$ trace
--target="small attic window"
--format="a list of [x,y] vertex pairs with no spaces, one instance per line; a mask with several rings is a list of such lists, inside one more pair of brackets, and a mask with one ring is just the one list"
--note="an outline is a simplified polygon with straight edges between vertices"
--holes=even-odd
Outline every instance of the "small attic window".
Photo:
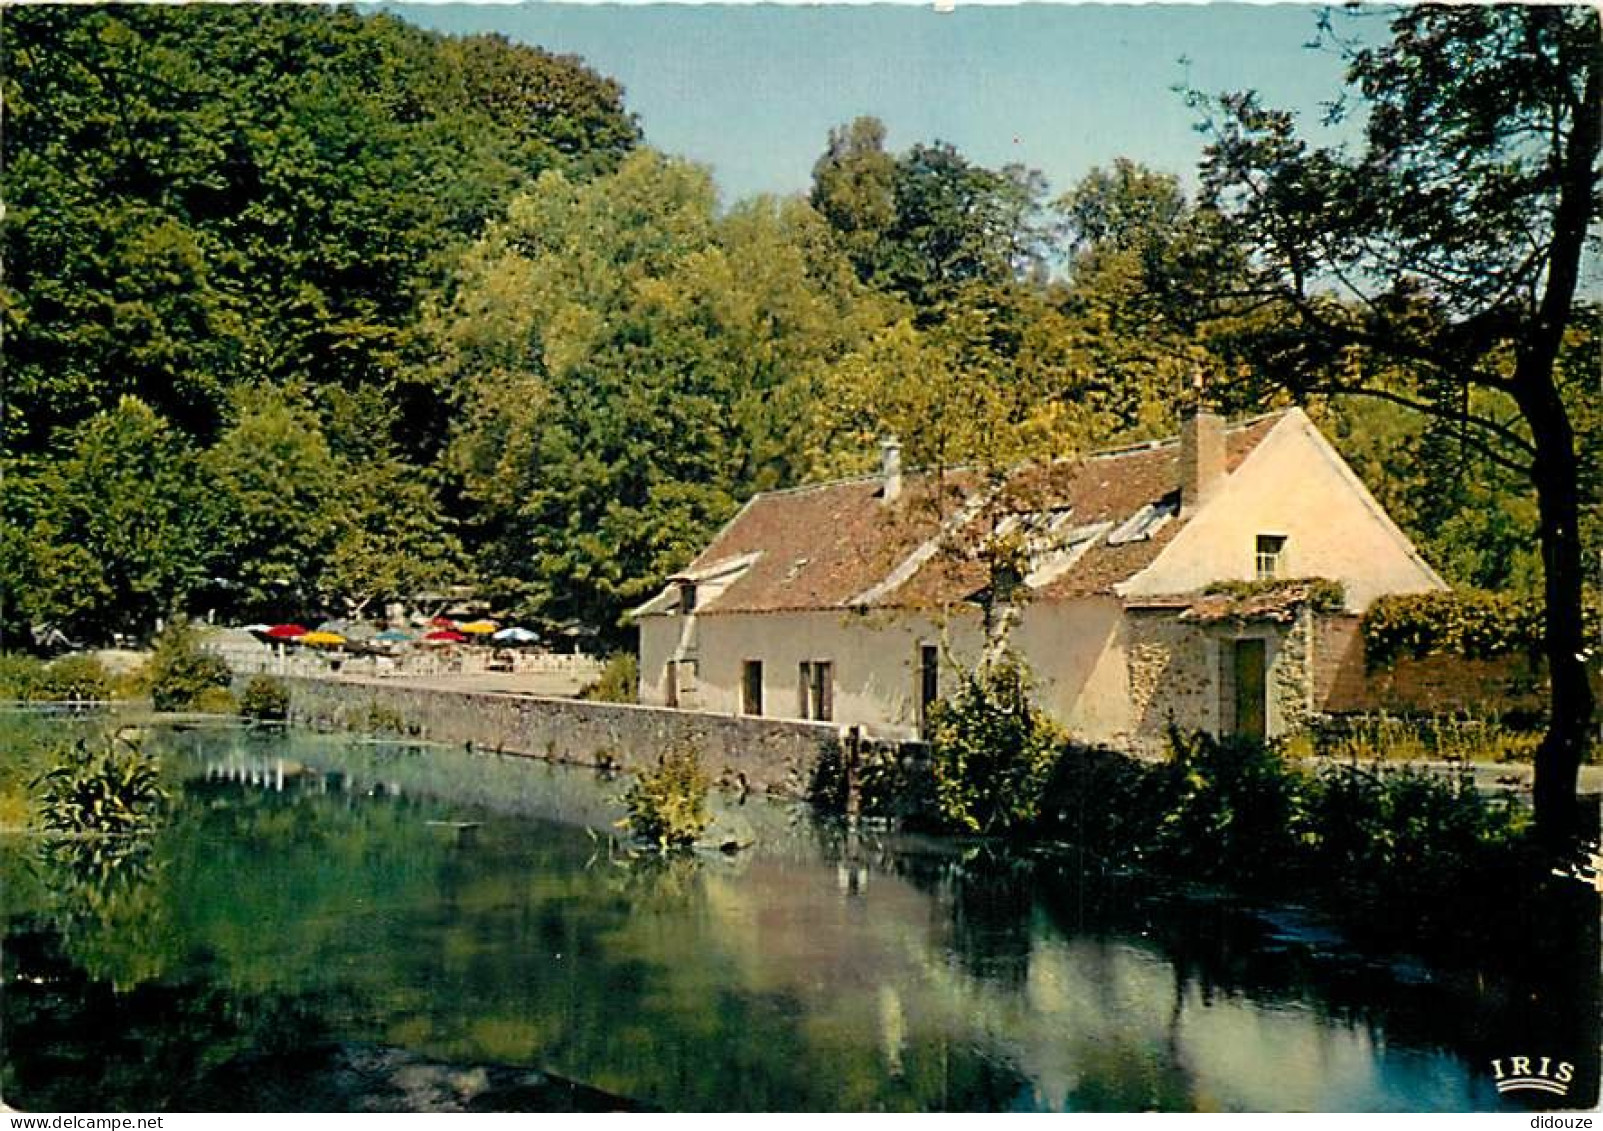
[[688,615],[695,611],[697,604],[697,582],[687,580],[679,582],[679,613]]
[[1149,539],[1175,515],[1177,508],[1172,504],[1161,503],[1145,505],[1108,535],[1107,542],[1110,547]]
[[1256,538],[1255,551],[1255,575],[1258,580],[1273,580],[1281,577],[1284,563],[1284,550],[1287,539],[1284,535],[1259,534]]

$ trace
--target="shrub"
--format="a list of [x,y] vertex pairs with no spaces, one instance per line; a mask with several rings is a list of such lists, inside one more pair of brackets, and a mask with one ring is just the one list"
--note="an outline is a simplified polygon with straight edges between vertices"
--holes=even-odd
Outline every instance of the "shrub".
[[32,700],[36,688],[43,679],[45,664],[35,657],[19,653],[2,653],[0,657],[0,699],[27,701]]
[[406,720],[399,710],[386,706],[375,700],[370,700],[366,714],[364,730],[369,733],[379,734],[392,733],[397,735],[406,733],[407,729]]
[[1305,827],[1304,801],[1309,776],[1284,762],[1273,748],[1257,741],[1230,737],[1218,738],[1202,732],[1187,734],[1171,727],[1169,736],[1170,760],[1155,772],[1154,800],[1162,812],[1153,830],[1150,851],[1164,867],[1200,878],[1257,883],[1282,870],[1295,858]]
[[[934,789],[927,759],[909,752],[896,742],[880,742],[865,740],[859,745],[857,779],[860,816],[930,823],[935,810]],[[817,810],[837,815],[846,813],[848,791],[847,766],[848,750],[838,738],[830,737],[821,743],[809,778],[808,800]]]
[[38,791],[40,818],[46,830],[74,834],[93,833],[119,835],[143,831],[159,813],[168,796],[159,783],[158,762],[139,745],[118,734],[93,744],[82,738],[62,751],[59,764],[34,781],[33,786]]
[[1296,579],[1220,580],[1209,583],[1203,590],[1204,595],[1225,595],[1240,599],[1287,593],[1301,593],[1308,606],[1318,612],[1340,612],[1346,608],[1345,587],[1341,581],[1324,578],[1315,577]]
[[197,632],[185,622],[174,620],[159,637],[147,669],[147,680],[154,707],[159,711],[183,710],[192,707],[208,688],[227,689],[233,675],[224,659],[200,650]]
[[104,701],[112,697],[112,678],[98,657],[79,654],[64,656],[46,665],[33,691],[33,699],[64,702]]
[[242,692],[239,709],[241,714],[248,718],[259,721],[284,721],[288,716],[290,697],[287,685],[281,680],[269,675],[259,674],[252,677]]
[[[1374,602],[1361,621],[1368,665],[1374,669],[1384,668],[1400,657],[1422,657],[1433,654],[1448,654],[1481,659],[1519,653],[1536,654],[1542,645],[1544,607],[1540,597],[1527,597],[1464,588],[1455,591],[1383,596]],[[1599,602],[1590,593],[1583,607],[1585,639],[1598,638]]]
[[1166,768],[1152,765],[1115,750],[1069,745],[1060,756],[1045,786],[1036,831],[1108,858],[1127,857],[1138,860],[1150,851],[1162,813],[1157,778]]
[[612,655],[608,660],[600,676],[581,690],[578,697],[587,700],[618,703],[634,703],[638,701],[638,660],[633,652],[623,652]]
[[197,712],[209,714],[234,715],[239,713],[238,703],[228,688],[220,687],[207,687],[200,692],[190,704],[190,709]]
[[998,833],[1029,823],[1038,816],[1044,787],[1065,742],[1058,728],[1032,704],[1028,671],[1017,658],[1006,655],[988,660],[964,678],[955,696],[935,702],[930,711],[930,769],[934,785],[936,819],[944,827],[985,834]]
[[711,820],[705,806],[711,782],[700,763],[699,754],[692,746],[669,748],[660,755],[655,769],[639,775],[621,798],[629,813],[620,824],[659,851],[690,847],[702,836]]
[[1518,863],[1517,849],[1528,821],[1511,797],[1488,799],[1475,785],[1467,768],[1444,772],[1405,766],[1341,764],[1322,767],[1308,793],[1307,826],[1311,831],[1305,854],[1313,874],[1347,904],[1375,916],[1399,915],[1424,928],[1430,921],[1458,914],[1488,892],[1501,899],[1509,885],[1493,881],[1497,873]]

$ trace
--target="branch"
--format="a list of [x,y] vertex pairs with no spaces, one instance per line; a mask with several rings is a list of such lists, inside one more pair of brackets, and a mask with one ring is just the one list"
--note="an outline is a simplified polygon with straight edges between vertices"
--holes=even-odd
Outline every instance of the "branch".
[[[1324,395],[1345,395],[1364,396],[1382,400],[1440,419],[1472,425],[1491,435],[1496,436],[1522,453],[1534,459],[1536,454],[1534,446],[1503,423],[1462,410],[1449,409],[1428,401],[1422,401],[1387,390],[1366,386],[1347,386],[1336,384],[1306,387],[1306,392]],[[1529,465],[1521,465],[1488,447],[1482,446],[1483,453],[1504,468],[1522,475],[1529,475]]]

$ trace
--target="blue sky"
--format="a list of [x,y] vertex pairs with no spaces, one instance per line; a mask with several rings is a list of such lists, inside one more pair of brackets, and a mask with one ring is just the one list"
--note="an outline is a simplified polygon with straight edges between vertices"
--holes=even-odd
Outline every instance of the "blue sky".
[[[417,24],[450,33],[491,31],[559,53],[576,54],[625,86],[627,104],[641,119],[649,145],[711,165],[727,203],[757,192],[802,192],[830,127],[870,113],[886,122],[891,149],[937,139],[953,143],[970,158],[990,166],[1016,160],[1047,173],[1055,193],[1065,190],[1093,167],[1125,155],[1192,180],[1203,141],[1193,129],[1195,116],[1171,88],[1182,81],[1206,91],[1256,88],[1268,103],[1298,110],[1312,125],[1322,102],[1340,90],[1340,60],[1302,46],[1315,35],[1316,5],[1148,5],[1038,4],[1013,7],[977,6],[959,0],[950,15],[912,5],[831,5],[391,4],[384,7]],[[1369,19],[1375,33],[1384,33],[1383,20]]]

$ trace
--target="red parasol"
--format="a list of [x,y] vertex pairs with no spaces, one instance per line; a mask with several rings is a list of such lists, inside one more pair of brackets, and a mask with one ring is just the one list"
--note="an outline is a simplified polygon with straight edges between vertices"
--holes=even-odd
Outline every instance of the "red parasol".
[[307,635],[308,631],[305,627],[293,624],[280,624],[268,628],[263,635],[269,638],[281,640],[294,639]]
[[462,634],[451,630],[437,630],[427,634],[422,638],[425,643],[465,643],[468,638]]

